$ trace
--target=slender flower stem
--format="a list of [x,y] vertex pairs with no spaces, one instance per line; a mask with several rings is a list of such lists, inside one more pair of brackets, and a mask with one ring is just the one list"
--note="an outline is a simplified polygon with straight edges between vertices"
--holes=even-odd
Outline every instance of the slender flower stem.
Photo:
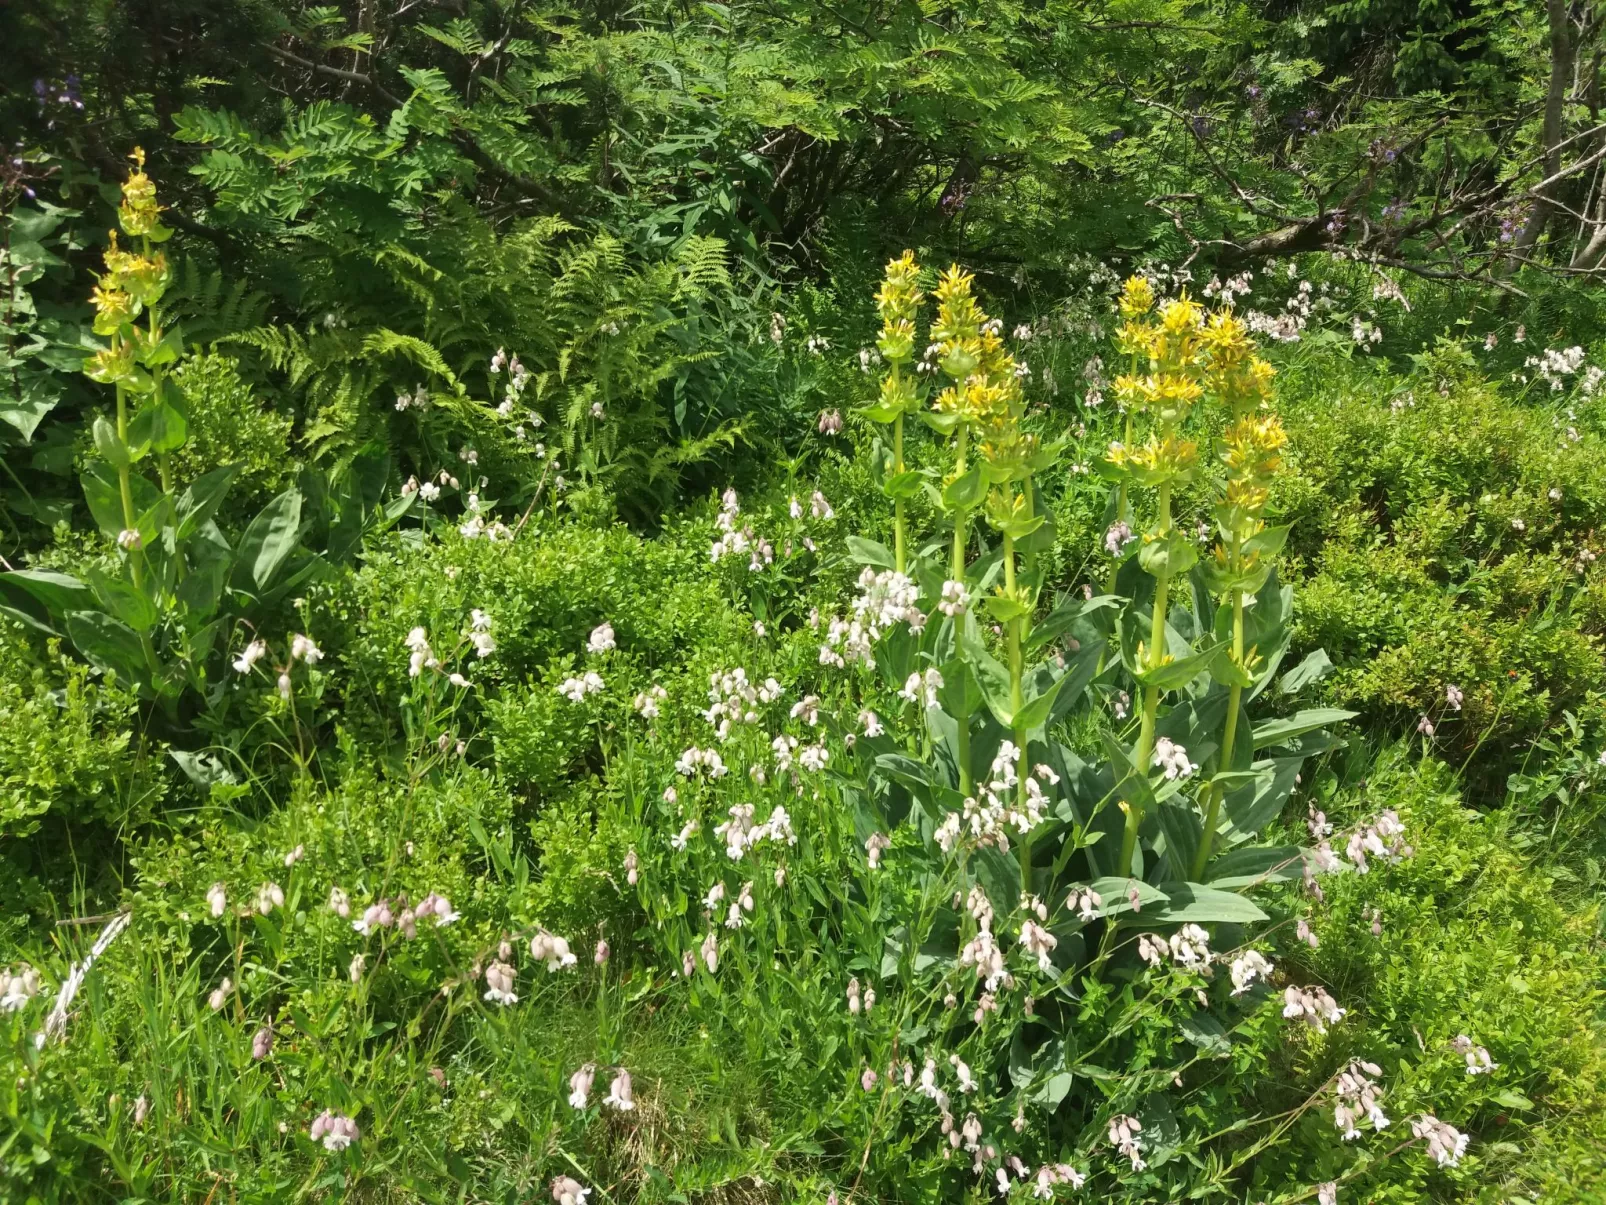
[[[127,463],[118,466],[118,475],[125,530],[137,530],[131,488],[131,470]],[[117,436],[123,447],[127,448],[127,412],[126,395],[123,386],[119,383],[116,388]],[[142,586],[141,552],[138,548],[129,550],[130,567],[135,587]]]
[[[1203,831],[1190,876],[1193,881],[1200,881],[1208,863],[1219,818],[1219,811],[1226,791],[1225,787],[1214,785],[1207,792],[1208,798],[1203,824]],[[1243,688],[1235,683],[1230,688],[1221,750],[1218,765],[1222,772],[1230,769],[1235,743]],[[1244,598],[1242,590],[1234,589],[1232,593],[1233,609],[1233,661],[1236,666],[1242,667],[1244,651]],[[1230,564],[1235,572],[1241,564],[1241,546],[1234,536]]]
[[[950,578],[963,584],[965,577],[965,551],[968,540],[968,510],[960,509],[955,513],[950,573]],[[955,479],[962,477],[966,473],[968,435],[968,425],[961,420],[957,428]]]
[[[1020,759],[1018,767],[1018,801],[1022,814],[1025,814],[1027,761],[1026,750],[1026,731],[1019,723],[1018,718],[1025,705],[1023,687],[1022,617],[1016,616],[1007,621],[1007,644],[1010,678],[1010,712],[1016,719],[1012,734]],[[1016,595],[1015,540],[1006,532],[1003,539],[1005,588],[1006,597],[1014,600]],[[1031,843],[1029,832],[1019,842],[1019,854],[1023,891],[1030,891]]]
[[[954,514],[954,529],[949,577],[963,586],[966,579],[965,552],[968,539],[968,510],[961,508]],[[957,738],[958,784],[961,795],[968,796],[972,788],[969,716],[960,716],[956,718]],[[961,419],[957,427],[955,476],[956,480],[967,472],[968,425]],[[955,659],[963,663],[966,655],[958,634],[966,621],[964,614],[954,616],[955,639],[954,644]]]
[[[901,574],[906,571],[905,533],[905,500],[900,496],[895,501],[895,567],[897,572]],[[900,477],[905,471],[903,447],[904,439],[904,416],[900,413],[894,421],[895,476]],[[894,373],[898,372],[895,366]]]
[[[1149,644],[1146,649],[1146,669],[1156,670],[1163,664],[1167,651],[1165,619],[1170,581],[1169,575],[1161,574],[1156,580]],[[1146,775],[1153,751],[1160,689],[1156,686],[1148,686],[1143,693],[1140,731],[1132,770],[1135,775]],[[1140,826],[1144,818],[1142,807],[1126,803],[1126,823],[1118,869],[1118,874],[1129,874]],[[1171,486],[1168,480],[1159,487],[1157,539],[1168,539],[1171,529]]]

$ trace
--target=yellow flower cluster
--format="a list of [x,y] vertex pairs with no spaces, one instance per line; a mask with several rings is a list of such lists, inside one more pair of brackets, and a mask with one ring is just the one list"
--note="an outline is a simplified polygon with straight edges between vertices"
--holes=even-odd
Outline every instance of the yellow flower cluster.
[[1164,426],[1180,422],[1204,393],[1204,312],[1187,296],[1162,303],[1155,322],[1139,306],[1153,301],[1152,289],[1141,276],[1129,280],[1120,304],[1126,320],[1117,331],[1119,345],[1140,364],[1146,361],[1147,372],[1137,371],[1119,376],[1113,384],[1118,400],[1129,409],[1155,415]]
[[1141,485],[1157,485],[1169,478],[1179,477],[1191,472],[1198,462],[1198,447],[1195,441],[1184,439],[1174,434],[1152,435],[1145,443],[1137,447],[1129,448],[1118,442],[1111,443],[1107,453],[1109,463],[1128,472]]
[[[96,313],[93,328],[100,335],[113,335],[132,323],[145,307],[154,304],[162,295],[170,280],[170,270],[165,255],[159,251],[134,252],[120,248],[116,230],[109,232],[109,245],[104,255],[106,272],[100,276],[91,297]],[[132,156],[137,166],[124,186],[118,221],[124,233],[145,243],[165,238],[167,232],[160,227],[155,187],[144,171],[144,151],[137,149]],[[102,371],[116,371],[110,363]]]
[[996,323],[989,320],[972,293],[973,276],[954,265],[941,276],[935,294],[939,308],[931,332],[941,370],[953,382],[937,396],[933,407],[938,413],[955,416],[976,429],[982,455],[1000,472],[1022,471],[1036,449],[1036,440],[1019,427],[1025,407],[1014,358],[1006,351]]
[[882,320],[882,329],[878,342],[879,351],[889,363],[896,365],[907,363],[914,355],[915,330],[914,321],[924,297],[918,287],[919,268],[911,251],[905,251],[902,256],[888,263],[882,287],[876,295],[877,310]]
[[[1281,451],[1287,442],[1287,436],[1278,416],[1268,413],[1251,413],[1234,420],[1223,434],[1220,458],[1229,473],[1223,496],[1216,509],[1217,521],[1241,541],[1255,535],[1264,528],[1263,516],[1269,497],[1269,485],[1281,465]],[[1217,560],[1225,561],[1225,551],[1218,543]],[[1257,558],[1250,554],[1246,567],[1252,567]]]
[[119,224],[129,237],[149,237],[158,233],[160,208],[157,203],[155,185],[144,172],[145,156],[142,148],[136,148],[130,157],[137,166],[122,188],[122,203],[119,210]]
[[1232,312],[1218,312],[1210,318],[1202,338],[1205,354],[1205,375],[1211,391],[1238,414],[1269,399],[1274,371],[1266,361],[1259,357],[1246,326]]

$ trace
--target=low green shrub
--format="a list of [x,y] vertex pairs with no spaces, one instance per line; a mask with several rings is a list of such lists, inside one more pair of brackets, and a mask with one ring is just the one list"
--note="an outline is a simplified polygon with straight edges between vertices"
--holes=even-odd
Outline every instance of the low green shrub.
[[[1541,397],[1522,405],[1480,377],[1453,348],[1441,347],[1408,379],[1327,359],[1319,381],[1308,362],[1291,366],[1287,406],[1294,447],[1293,470],[1278,486],[1278,498],[1296,533],[1291,543],[1302,580],[1299,642],[1327,649],[1338,667],[1329,684],[1330,698],[1360,708],[1376,721],[1409,726],[1426,716],[1436,742],[1459,758],[1479,749],[1496,768],[1511,766],[1510,755],[1569,710],[1598,718],[1606,671],[1601,649],[1602,571],[1597,565],[1606,518],[1606,488],[1598,473],[1603,440],[1593,425]],[[1446,698],[1452,685],[1461,693],[1459,707]]]

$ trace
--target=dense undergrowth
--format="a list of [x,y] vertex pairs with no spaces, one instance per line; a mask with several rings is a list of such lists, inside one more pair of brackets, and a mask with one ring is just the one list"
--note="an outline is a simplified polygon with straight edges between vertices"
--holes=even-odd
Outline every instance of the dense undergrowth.
[[1582,6],[1471,6],[1451,19],[1344,5],[740,6],[306,5],[6,9],[0,27],[39,80],[0,96],[22,139],[0,170],[6,289],[0,466],[0,1201],[905,1201],[1606,1202],[1606,568],[1606,335],[1599,299],[1598,23]]

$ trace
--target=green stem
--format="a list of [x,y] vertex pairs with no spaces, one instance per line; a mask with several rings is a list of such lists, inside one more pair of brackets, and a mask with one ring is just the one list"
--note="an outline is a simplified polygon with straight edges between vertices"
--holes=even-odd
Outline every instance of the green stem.
[[[961,509],[955,513],[950,573],[950,578],[963,584],[965,580],[965,550],[968,540],[968,510]],[[957,449],[955,479],[962,477],[966,471],[968,436],[968,425],[961,420],[957,429]]]
[[[1011,715],[1018,717],[1024,708],[1022,635],[1023,619],[1019,616],[1009,619],[1007,626],[1007,642],[1010,678]],[[1026,782],[1029,771],[1026,730],[1017,722],[1013,728],[1012,736],[1018,751],[1018,806],[1023,815],[1026,809]],[[1006,531],[1004,538],[1005,597],[1016,600],[1015,541]],[[1031,883],[1031,836],[1029,832],[1022,836],[1019,847],[1019,856],[1023,891],[1029,892]]]
[[[132,495],[130,469],[126,463],[118,467],[118,475],[125,530],[137,531]],[[125,391],[120,383],[116,388],[117,433],[119,441],[126,450],[127,444],[127,420]],[[141,552],[137,549],[129,549],[129,561],[133,581],[136,587],[142,587]]]
[[[898,573],[903,574],[906,568],[905,539],[905,503],[900,495],[895,501],[895,568]],[[903,447],[904,425],[904,416],[900,413],[894,421],[895,476],[901,476],[905,471]]]
[[[1156,578],[1155,595],[1152,612],[1150,641],[1146,649],[1146,669],[1158,669],[1167,655],[1165,618],[1171,577],[1162,574]],[[1133,773],[1146,777],[1155,742],[1155,729],[1160,691],[1158,687],[1146,687],[1143,694],[1140,732],[1133,765]],[[1131,860],[1135,851],[1139,828],[1144,818],[1142,807],[1128,803],[1125,808],[1127,818],[1117,874],[1130,875]],[[1168,480],[1159,487],[1157,539],[1169,538],[1171,526],[1171,486]]]
[[[1208,799],[1203,825],[1203,831],[1190,876],[1193,881],[1201,881],[1210,856],[1225,788],[1214,785],[1208,792]],[[1243,687],[1235,684],[1229,690],[1228,710],[1225,722],[1221,752],[1218,763],[1220,770],[1224,772],[1230,770],[1235,743]],[[1241,668],[1243,661],[1244,617],[1243,591],[1233,590],[1233,663]],[[1235,539],[1231,564],[1236,568],[1239,561],[1239,550]]]
[[[968,540],[968,511],[961,509],[955,512],[950,571],[949,577],[963,586],[966,580],[965,551]],[[956,716],[958,773],[958,784],[961,795],[968,797],[972,788],[969,720],[967,716]],[[968,425],[961,419],[957,429],[955,479],[962,477],[966,471],[968,440]],[[965,656],[963,645],[959,638],[962,628],[968,622],[963,614],[954,617],[954,656],[962,664]]]

